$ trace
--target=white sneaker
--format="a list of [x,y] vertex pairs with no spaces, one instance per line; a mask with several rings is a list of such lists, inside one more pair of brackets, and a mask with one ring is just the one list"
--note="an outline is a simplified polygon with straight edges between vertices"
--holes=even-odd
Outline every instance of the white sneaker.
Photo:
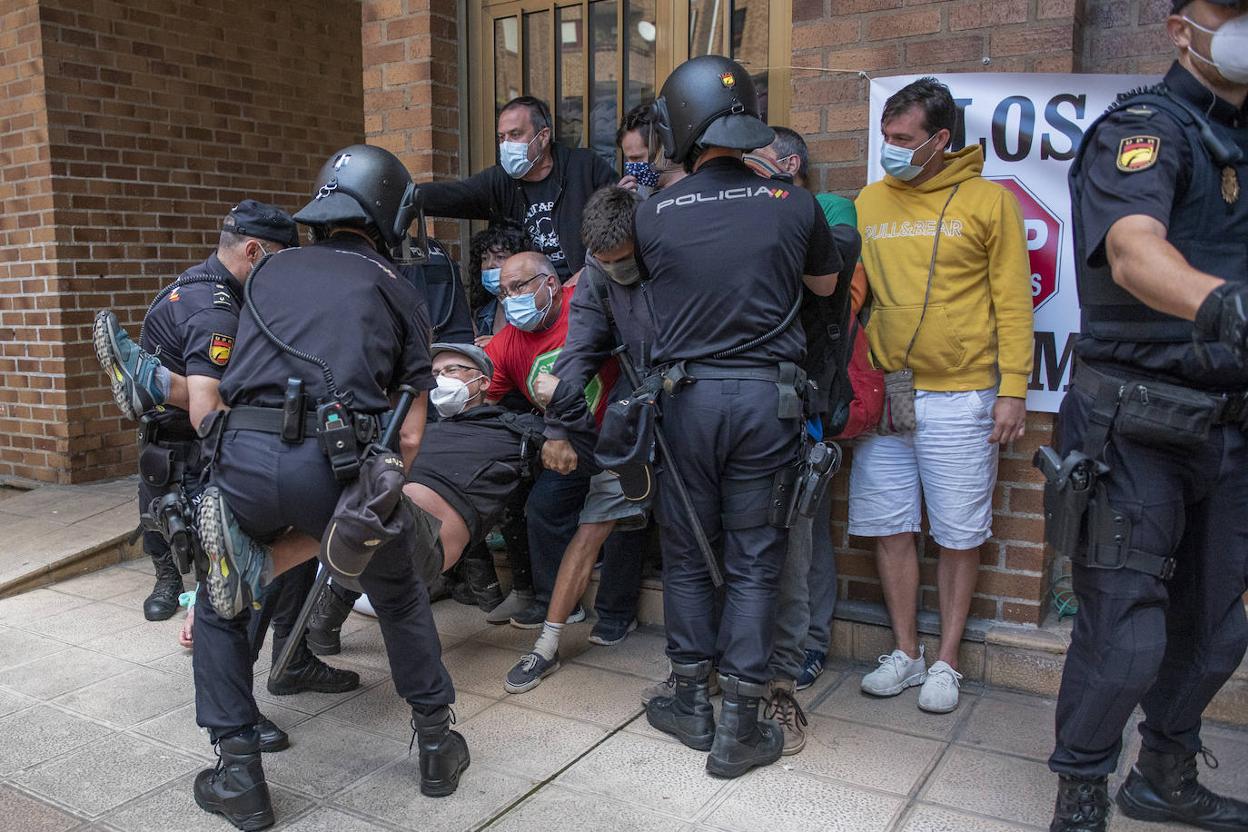
[[918,704],[919,708],[924,711],[941,714],[952,712],[958,705],[960,682],[963,676],[942,660],[937,660],[928,671],[926,680],[921,687]]
[[920,645],[920,656],[916,659],[910,658],[904,651],[897,649],[890,654],[878,657],[879,667],[864,677],[861,683],[861,690],[866,693],[881,697],[895,696],[907,688],[923,684],[927,674],[922,645]]

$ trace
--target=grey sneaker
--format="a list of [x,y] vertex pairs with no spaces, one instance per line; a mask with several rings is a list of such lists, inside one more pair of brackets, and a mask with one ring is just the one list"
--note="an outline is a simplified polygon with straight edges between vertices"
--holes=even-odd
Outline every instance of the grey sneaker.
[[928,671],[919,694],[918,707],[923,711],[940,714],[949,713],[956,709],[959,700],[960,680],[964,677],[943,660],[937,660]]
[[559,658],[557,652],[553,659],[548,660],[536,652],[530,652],[525,655],[514,665],[505,678],[504,687],[507,692],[513,694],[524,693],[538,686],[542,679],[558,670],[560,666]]
[[161,363],[157,357],[143,351],[120,325],[115,314],[102,309],[95,316],[92,332],[93,344],[97,358],[109,380],[115,402],[126,418],[136,420],[144,413],[164,403],[168,394],[167,381],[162,385],[160,377]]
[[878,657],[880,667],[863,677],[861,684],[861,691],[875,696],[886,697],[897,695],[907,688],[925,683],[927,673],[922,646],[920,646],[920,656],[916,659],[910,658],[904,651],[897,649],[890,654]]
[[512,589],[503,602],[487,614],[486,621],[491,624],[501,625],[509,623],[512,616],[520,613],[533,604],[535,597],[533,590],[524,591]]
[[207,587],[210,600],[217,613],[224,618],[233,619],[260,595],[262,574],[267,561],[271,556],[270,548],[254,541],[242,531],[218,488],[210,485],[202,495],[197,512],[197,527],[202,547],[209,560]]

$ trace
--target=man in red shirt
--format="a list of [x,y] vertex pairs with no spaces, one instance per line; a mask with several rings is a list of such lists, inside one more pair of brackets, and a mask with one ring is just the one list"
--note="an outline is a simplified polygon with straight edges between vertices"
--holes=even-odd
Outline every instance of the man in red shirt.
[[[562,286],[551,262],[539,252],[523,252],[510,257],[501,268],[499,297],[509,324],[496,334],[485,349],[495,367],[486,397],[493,403],[509,392],[518,389],[537,409],[543,409],[533,387],[538,375],[552,370],[566,340],[575,279]],[[510,623],[525,630],[542,628],[563,553],[575,534],[589,487],[590,474],[582,471],[564,475],[545,469],[537,477],[526,506],[535,595],[534,605],[512,617]],[[612,360],[586,385],[586,399],[599,423],[618,375],[618,367]],[[566,622],[577,623],[586,619],[585,610],[578,605]]]

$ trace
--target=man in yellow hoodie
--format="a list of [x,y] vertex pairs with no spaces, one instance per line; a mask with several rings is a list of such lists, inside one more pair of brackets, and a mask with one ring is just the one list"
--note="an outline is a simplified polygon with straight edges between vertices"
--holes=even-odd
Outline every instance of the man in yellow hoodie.
[[[920,684],[919,708],[943,714],[957,708],[959,685],[958,650],[976,583],[980,547],[991,534],[992,498],[997,472],[998,446],[1023,436],[1025,397],[1033,352],[1030,270],[1020,206],[1008,190],[982,177],[983,153],[977,144],[956,152],[946,152],[959,113],[947,86],[926,77],[907,86],[888,99],[882,117],[884,180],[865,187],[856,201],[864,267],[874,301],[867,332],[874,360],[886,372],[913,371],[914,421],[908,426],[897,408],[893,433],[868,436],[857,445],[850,483],[850,535],[877,537],[877,564],[897,646],[861,684],[865,693],[889,697]],[[916,607],[920,580],[915,535],[921,531],[921,505],[925,502],[932,536],[941,549],[937,580],[940,596],[941,641],[938,659],[928,669],[917,634]]]

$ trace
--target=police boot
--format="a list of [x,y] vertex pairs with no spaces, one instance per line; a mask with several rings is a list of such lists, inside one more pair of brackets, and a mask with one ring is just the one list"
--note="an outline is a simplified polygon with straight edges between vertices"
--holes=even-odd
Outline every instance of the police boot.
[[[359,686],[361,680],[357,672],[330,667],[310,652],[306,644],[299,644],[285,672],[278,678],[269,677],[265,687],[270,694],[279,696],[296,694],[307,691],[326,693],[343,693],[353,690]],[[280,655],[286,639],[273,637],[273,653],[274,661]]]
[[423,795],[430,797],[442,797],[451,795],[456,791],[460,776],[470,765],[470,756],[465,739],[459,732],[449,729],[455,720],[453,711],[447,706],[436,707],[428,713],[424,713],[414,706],[412,712],[413,743],[419,743],[419,766],[421,778],[420,790]]
[[150,621],[160,621],[170,619],[179,608],[179,597],[184,590],[182,578],[175,563],[171,552],[167,551],[160,555],[151,555],[156,571],[156,580],[152,593],[144,600],[143,609],[145,618]]
[[1059,776],[1059,787],[1049,832],[1106,832],[1110,810],[1106,776],[1084,778],[1063,775]]
[[760,699],[767,695],[767,685],[750,683],[733,676],[720,673],[720,684],[723,694],[723,702],[706,766],[707,772],[715,777],[734,778],[747,772],[752,767],[770,765],[780,758],[783,748],[783,733],[777,724],[770,720],[759,720],[758,713]]
[[711,660],[704,660],[693,664],[672,663],[674,686],[671,695],[654,697],[646,704],[646,714],[648,722],[657,729],[678,738],[684,745],[699,751],[710,751],[715,734],[714,714],[709,695],[708,680],[711,669]]
[[353,607],[334,592],[330,585],[326,585],[317,598],[308,622],[307,644],[312,653],[318,655],[337,655],[341,650],[341,628]]
[[218,761],[215,768],[202,771],[196,777],[193,790],[196,803],[206,812],[223,815],[231,824],[242,830],[259,830],[274,824],[275,819],[270,796],[262,767],[257,731],[253,728],[237,735],[219,740],[217,744]]
[[487,549],[482,545],[484,557],[465,558],[463,562],[463,576],[474,597],[476,605],[484,612],[491,612],[503,602],[504,598],[492,557]]
[[[1208,830],[1248,830],[1248,803],[1216,794],[1198,782],[1196,754],[1163,754],[1142,747],[1137,761],[1115,798],[1124,815],[1138,820],[1181,823]],[[1217,762],[1208,751],[1201,749],[1210,768],[1217,768]]]

